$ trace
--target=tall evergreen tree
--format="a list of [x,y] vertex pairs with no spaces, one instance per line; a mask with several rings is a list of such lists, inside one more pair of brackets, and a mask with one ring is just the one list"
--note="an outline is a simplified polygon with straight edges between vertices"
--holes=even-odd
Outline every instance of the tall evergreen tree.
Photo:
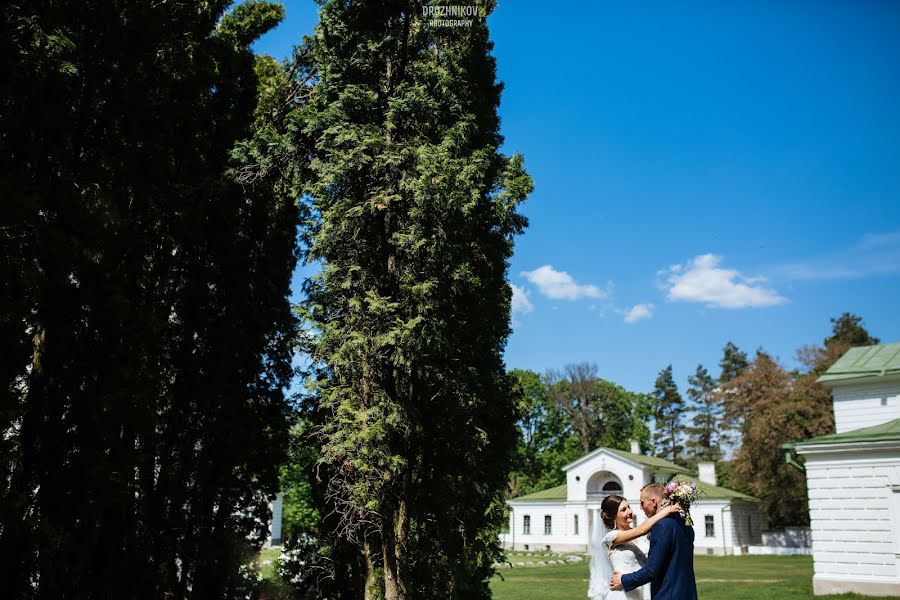
[[505,373],[501,353],[508,335],[511,292],[505,278],[514,238],[527,223],[515,210],[533,187],[520,158],[502,156],[497,111],[500,92],[485,19],[495,3],[477,2],[483,13],[468,27],[442,27],[423,16],[420,2],[364,0],[350,3],[335,0],[323,3],[313,49],[319,77],[306,129],[316,141],[313,184],[308,188],[313,216],[306,233],[312,243],[306,260],[322,262],[323,271],[307,284],[306,316],[316,336],[313,353],[322,366],[316,389],[321,414],[322,468],[328,471],[328,499],[339,517],[338,532],[356,542],[365,560],[366,597],[405,598],[488,598],[488,579],[500,554],[496,535],[503,522],[504,491],[515,450],[520,403],[514,378]]
[[[0,319],[4,384],[0,492],[0,549],[4,594],[12,598],[147,597],[233,597],[250,593],[253,585],[241,570],[264,537],[268,497],[274,492],[288,423],[283,391],[291,376],[290,347],[294,329],[288,298],[298,217],[295,202],[259,189],[243,189],[226,175],[233,143],[249,134],[257,93],[251,42],[281,19],[280,6],[253,1],[223,16],[228,3],[52,2],[3,4],[0,43],[5,69],[0,98],[0,190],[7,204],[0,227],[4,302]],[[21,295],[9,296],[7,281],[21,287]]]
[[851,347],[869,345],[874,345],[880,342],[879,338],[871,336],[867,330],[862,324],[862,317],[844,311],[839,317],[831,319],[832,327],[832,335],[824,340],[825,347],[836,344],[845,344]]
[[735,344],[729,341],[723,348],[723,354],[719,364],[720,368],[719,385],[716,392],[717,402],[723,407],[722,424],[722,430],[729,439],[739,438],[742,424],[740,420],[741,410],[736,404],[732,394],[725,391],[729,382],[740,375],[748,368],[750,363],[747,354],[739,349]]
[[690,408],[692,415],[691,425],[686,428],[687,439],[686,444],[687,453],[692,462],[713,461],[719,461],[723,454],[721,447],[723,440],[722,418],[724,411],[716,391],[716,382],[702,365],[698,365],[695,374],[688,377],[689,387],[687,391],[687,396],[691,403]]
[[[830,319],[832,326],[832,334],[824,339],[822,346],[805,346],[798,350],[797,355],[798,359],[815,378],[822,374],[852,347],[879,344],[879,338],[872,336],[862,324],[862,317],[845,312],[839,317]],[[827,392],[823,386],[822,390]]]
[[739,349],[735,344],[729,341],[723,348],[723,356],[719,363],[720,369],[719,383],[723,385],[739,375],[749,366],[749,362],[747,354]]
[[659,373],[654,386],[653,397],[655,401],[655,423],[654,442],[659,456],[681,463],[685,460],[682,452],[680,422],[684,405],[684,401],[680,394],[674,381],[672,366],[669,365]]

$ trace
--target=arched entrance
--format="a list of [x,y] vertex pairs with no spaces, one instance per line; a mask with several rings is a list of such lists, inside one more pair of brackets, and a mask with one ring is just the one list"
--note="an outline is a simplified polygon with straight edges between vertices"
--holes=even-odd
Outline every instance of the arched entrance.
[[623,495],[623,488],[621,480],[614,474],[608,471],[600,471],[593,474],[588,480],[586,487],[587,499],[600,501],[607,496],[615,494],[619,495]]

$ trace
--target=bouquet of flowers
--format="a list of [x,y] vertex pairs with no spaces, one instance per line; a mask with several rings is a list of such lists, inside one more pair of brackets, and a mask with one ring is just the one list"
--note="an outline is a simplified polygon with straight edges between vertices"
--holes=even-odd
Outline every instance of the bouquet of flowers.
[[693,526],[693,522],[689,512],[691,503],[700,499],[702,495],[702,491],[697,488],[695,482],[682,480],[669,482],[665,487],[664,499],[662,504],[666,506],[676,504],[680,506],[682,514],[685,514],[686,525]]

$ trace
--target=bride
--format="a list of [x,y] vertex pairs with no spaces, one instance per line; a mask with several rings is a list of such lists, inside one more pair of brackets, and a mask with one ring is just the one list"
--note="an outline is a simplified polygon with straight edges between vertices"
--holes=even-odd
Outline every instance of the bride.
[[609,589],[610,579],[614,569],[624,574],[636,571],[646,562],[646,554],[635,542],[640,537],[644,535],[661,519],[681,509],[676,505],[661,508],[654,516],[633,528],[634,514],[626,499],[617,495],[609,495],[602,501],[600,514],[602,523],[595,523],[591,535],[589,550],[591,557],[588,596],[589,600],[642,600],[643,596],[640,588],[627,592]]

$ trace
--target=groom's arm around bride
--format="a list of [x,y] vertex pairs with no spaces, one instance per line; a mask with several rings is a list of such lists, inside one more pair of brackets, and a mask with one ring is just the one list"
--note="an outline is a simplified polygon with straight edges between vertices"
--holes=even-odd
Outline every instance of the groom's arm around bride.
[[[653,600],[696,600],[697,596],[693,565],[693,552],[694,530],[685,524],[684,518],[677,514],[673,514],[659,521],[651,530],[649,554],[645,566],[639,570],[628,574],[613,573],[610,589],[622,589],[629,591],[651,582],[651,593]],[[659,500],[653,496],[661,497],[658,489],[647,489],[660,484],[650,484],[641,492],[641,503],[645,513],[655,514]]]
[[673,553],[675,540],[674,531],[676,517],[664,519],[652,528],[650,538],[650,547],[647,561],[641,569],[632,573],[628,573],[621,576],[621,586],[626,592],[654,581],[658,575],[665,574]]

